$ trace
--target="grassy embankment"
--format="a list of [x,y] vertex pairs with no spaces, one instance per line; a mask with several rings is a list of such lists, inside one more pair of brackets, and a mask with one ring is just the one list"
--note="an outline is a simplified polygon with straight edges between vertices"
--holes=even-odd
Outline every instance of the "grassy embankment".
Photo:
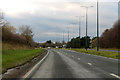
[[120,59],[120,54],[117,52],[104,51],[99,51],[99,52],[98,54],[96,50],[89,50],[88,48],[87,52],[85,49],[70,49],[68,50],[73,50],[78,52],[90,54],[102,56],[110,58],[119,59]]
[[[17,44],[15,48],[15,46],[13,47],[14,46],[9,44],[5,44],[4,46],[3,44],[4,48],[2,51],[2,73],[4,73],[7,69],[15,67],[23,64],[35,57],[39,55],[46,50],[43,49],[32,49],[26,46],[23,46],[23,49],[20,45],[18,46]],[[8,46],[5,46],[7,45],[8,45]],[[8,47],[9,46],[9,50]]]
[[[114,48],[100,48],[100,50],[108,50],[119,51],[120,49]],[[96,50],[98,48],[92,48]]]

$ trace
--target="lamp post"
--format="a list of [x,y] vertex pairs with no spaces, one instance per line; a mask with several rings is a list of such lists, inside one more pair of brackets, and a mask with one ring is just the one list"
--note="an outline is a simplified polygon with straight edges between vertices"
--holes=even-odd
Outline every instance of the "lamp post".
[[81,45],[80,41],[81,33],[81,18],[85,16],[75,16],[79,18],[79,49]]
[[88,20],[87,22],[88,17],[87,19],[88,15],[87,12],[88,14],[88,8],[92,7],[94,6],[80,6],[86,8],[86,46],[85,47],[87,52],[88,43],[87,45],[87,43],[88,39],[87,41],[87,29],[88,23],[87,25]]
[[63,45],[64,43],[64,30],[63,32]]
[[69,26],[68,28],[68,43],[69,41]]
[[98,4],[98,0],[97,1],[97,53],[99,50],[99,10],[98,6],[100,6]]

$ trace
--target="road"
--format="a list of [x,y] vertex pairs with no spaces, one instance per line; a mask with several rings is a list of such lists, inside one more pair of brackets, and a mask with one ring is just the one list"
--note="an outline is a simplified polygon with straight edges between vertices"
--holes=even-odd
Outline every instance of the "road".
[[117,78],[113,80],[115,80],[120,79],[120,77],[118,75],[118,60],[106,58],[104,57],[97,56],[86,54],[81,53],[73,51],[67,50],[51,49],[49,49],[49,54],[45,60],[42,64],[38,66],[38,68],[33,70],[32,73],[31,79],[32,78],[101,78],[101,80],[105,80],[102,78]]

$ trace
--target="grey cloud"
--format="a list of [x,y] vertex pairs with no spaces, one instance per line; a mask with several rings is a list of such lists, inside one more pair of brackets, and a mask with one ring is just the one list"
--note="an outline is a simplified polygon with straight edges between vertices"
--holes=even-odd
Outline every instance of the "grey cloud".
[[[76,7],[77,9],[70,11],[63,10],[61,9],[61,5],[63,9],[65,5],[63,6],[62,4],[58,6],[57,8],[56,7],[57,6],[51,5],[57,9],[60,9],[58,10],[49,10],[49,8],[47,8],[44,9],[48,9],[44,11],[46,12],[37,9],[34,14],[28,13],[30,12],[23,13],[19,13],[19,16],[17,17],[6,16],[6,19],[13,25],[17,28],[21,25],[30,25],[35,35],[34,36],[34,40],[37,41],[43,42],[50,39],[54,41],[58,41],[62,40],[62,35],[64,31],[66,33],[65,38],[66,42],[67,41],[67,37],[68,27],[70,28],[70,37],[77,36],[78,36],[78,19],[74,17],[77,16],[78,16],[82,14],[83,13],[84,15],[84,12],[80,13],[82,11],[77,10],[79,5],[79,3],[69,3],[73,6],[72,4],[76,5],[78,7]],[[103,31],[107,28],[113,27],[112,26],[113,24],[117,18],[116,13],[117,15],[117,10],[116,6],[111,6],[115,4],[111,3],[108,3],[111,5],[105,5],[104,3],[100,9],[100,35],[101,35]],[[89,10],[88,21],[88,35],[93,36],[91,37],[96,36],[96,13],[95,9],[96,7],[92,8],[94,9]],[[83,18],[82,21],[81,32],[82,30],[82,36],[85,36],[85,18]],[[110,14],[107,15],[107,12],[109,12]],[[47,13],[47,10],[49,11]],[[57,14],[52,14],[55,13]],[[106,4],[108,4],[107,2]],[[110,13],[111,11],[112,13]],[[53,33],[54,31],[54,35]]]

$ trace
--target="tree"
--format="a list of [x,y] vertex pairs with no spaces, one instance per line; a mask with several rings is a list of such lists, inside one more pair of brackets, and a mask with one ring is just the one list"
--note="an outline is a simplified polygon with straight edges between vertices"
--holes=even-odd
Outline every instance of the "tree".
[[51,44],[52,42],[53,41],[49,40],[45,43]]
[[29,46],[33,46],[34,45],[33,40],[33,33],[29,26],[27,25],[22,25],[19,29],[21,35],[25,37],[26,38],[26,42]]
[[2,41],[2,26],[4,23],[4,19],[3,21],[4,18],[2,10],[0,10],[0,41]]
[[92,41],[96,39],[98,37],[94,37],[93,36]]
[[93,40],[92,38],[92,43],[91,44],[92,48],[97,47],[97,38],[95,36]]
[[1,35],[0,39],[0,41],[2,37],[2,41],[5,42],[15,44],[19,44],[33,46],[34,44],[33,39],[33,35],[32,30],[28,27],[30,26],[21,26],[20,29],[20,34],[18,33],[16,33],[16,28],[13,27],[15,26],[12,26],[9,22],[5,21],[4,22],[4,17],[2,12],[1,11],[0,9],[0,37]]
[[120,35],[119,33],[120,29],[120,23],[119,25],[120,21],[120,20],[118,21],[114,24],[112,28],[108,29],[106,29],[103,33],[100,38],[100,47],[103,48],[120,48],[119,43],[120,39],[119,35]]
[[4,23],[4,12],[3,14],[2,10],[0,10],[0,28]]
[[[74,48],[85,48],[86,46],[86,36],[81,38],[79,37],[70,39],[72,40],[68,42],[67,45],[68,49],[69,47]],[[87,45],[88,49],[91,43],[90,42],[91,40],[89,36],[87,36],[87,41],[88,47]],[[79,46],[79,44],[80,44],[80,45]]]

